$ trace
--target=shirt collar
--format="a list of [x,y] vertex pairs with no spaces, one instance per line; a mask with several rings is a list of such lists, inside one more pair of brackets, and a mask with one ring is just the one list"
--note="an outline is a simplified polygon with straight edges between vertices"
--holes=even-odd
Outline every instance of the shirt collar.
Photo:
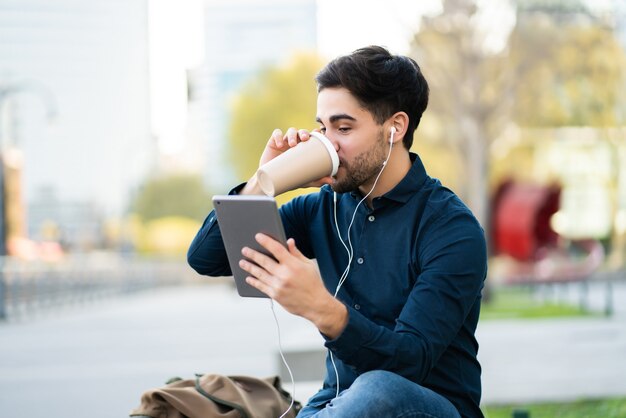
[[397,201],[403,203],[407,202],[422,186],[428,177],[424,166],[418,155],[414,153],[410,153],[410,157],[412,162],[412,165],[409,171],[403,179],[391,190],[382,196],[387,199]]

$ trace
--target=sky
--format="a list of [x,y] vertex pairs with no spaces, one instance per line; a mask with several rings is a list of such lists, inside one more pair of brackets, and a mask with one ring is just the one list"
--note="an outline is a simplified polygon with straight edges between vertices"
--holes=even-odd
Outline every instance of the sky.
[[348,53],[360,47],[370,44],[376,44],[385,46],[395,53],[408,53],[409,39],[419,25],[419,21],[422,14],[432,14],[441,10],[440,2],[436,0],[363,0],[359,1],[351,0],[318,0],[318,22],[317,27],[319,52],[329,58]]

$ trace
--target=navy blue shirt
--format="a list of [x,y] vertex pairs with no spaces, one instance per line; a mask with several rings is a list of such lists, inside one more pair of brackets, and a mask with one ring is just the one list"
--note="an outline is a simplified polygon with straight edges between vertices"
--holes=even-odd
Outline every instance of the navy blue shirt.
[[[386,194],[373,200],[373,210],[363,203],[358,207],[350,234],[354,254],[348,277],[336,296],[348,307],[348,325],[336,339],[326,339],[325,344],[333,353],[339,375],[340,391],[348,388],[359,374],[372,370],[385,370],[397,373],[448,398],[464,417],[483,417],[479,407],[481,391],[480,366],[477,360],[478,345],[474,335],[479,317],[481,294],[487,268],[485,239],[482,228],[469,210],[455,194],[427,174],[418,156],[411,153],[413,163],[409,172],[401,182]],[[281,207],[280,212],[287,237],[292,237],[303,254],[317,260],[325,286],[333,294],[348,262],[348,254],[338,236],[334,221],[333,191],[328,185],[318,192],[296,198]],[[213,276],[231,275],[220,233],[214,215],[210,214],[192,243],[188,253],[188,262],[198,273]],[[337,194],[336,209],[339,229],[346,244],[349,224],[362,197],[357,193]],[[324,387],[308,402],[317,405],[330,401],[336,393],[336,376],[328,356]]]

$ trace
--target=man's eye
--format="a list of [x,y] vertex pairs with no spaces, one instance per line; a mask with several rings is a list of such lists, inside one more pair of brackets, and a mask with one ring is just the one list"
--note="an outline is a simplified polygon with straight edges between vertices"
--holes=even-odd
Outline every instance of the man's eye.
[[349,132],[350,128],[348,127],[342,127],[338,128],[338,131],[344,133],[345,133]]
[[322,134],[325,134],[326,132],[326,128],[322,126],[322,127],[319,128],[319,129]]

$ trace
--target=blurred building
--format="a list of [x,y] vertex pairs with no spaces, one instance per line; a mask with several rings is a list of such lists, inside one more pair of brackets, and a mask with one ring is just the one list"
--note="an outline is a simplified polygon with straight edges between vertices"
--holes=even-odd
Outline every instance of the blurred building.
[[103,242],[103,225],[105,220],[102,211],[94,202],[80,201],[60,200],[56,194],[55,189],[44,187],[38,191],[30,203],[28,212],[30,221],[29,226],[28,236],[39,242],[53,241],[58,243],[65,249],[71,251],[84,251],[100,247]]
[[[249,78],[254,76],[264,67],[278,65],[299,50],[314,50],[316,46],[316,0],[267,0],[262,2],[247,0],[205,0],[205,62],[201,67],[189,72],[189,134],[194,142],[202,144],[201,153],[206,156],[204,164],[204,180],[214,191],[226,191],[241,179],[237,179],[229,163],[228,130],[230,119],[230,104],[237,92]],[[259,131],[259,141],[266,141],[270,133]]]
[[[21,149],[23,156],[23,198],[32,206],[26,211],[28,230],[35,231],[42,229],[38,223],[45,219],[64,226],[67,222],[59,217],[74,218],[75,226],[84,215],[61,214],[58,208],[67,206],[95,208],[104,216],[118,215],[125,210],[130,192],[145,174],[154,160],[154,148],[150,132],[147,29],[147,0],[92,0],[81,2],[70,0],[0,0],[0,93],[0,132],[2,151],[12,146]],[[51,190],[57,201],[54,207],[41,204],[37,191],[42,189]]]

